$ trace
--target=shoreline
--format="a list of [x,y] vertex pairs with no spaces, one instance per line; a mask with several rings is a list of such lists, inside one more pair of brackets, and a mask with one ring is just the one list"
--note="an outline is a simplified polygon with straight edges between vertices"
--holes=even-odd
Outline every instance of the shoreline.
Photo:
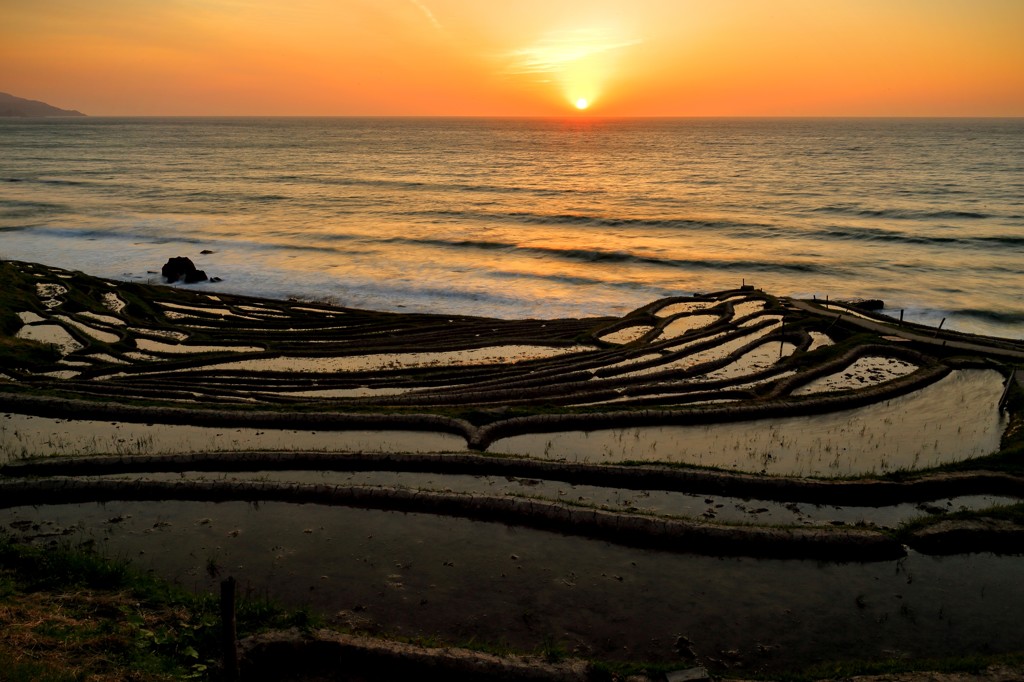
[[[122,284],[148,284],[162,286],[159,272],[153,269],[171,253],[189,253],[202,268],[224,280],[217,285],[202,283],[177,287],[182,290],[280,301],[289,299],[390,312],[470,316],[491,316],[507,320],[535,317],[595,317],[624,314],[655,299],[673,295],[680,291],[689,293],[731,289],[758,272],[691,272],[677,288],[666,282],[638,294],[635,287],[610,284],[576,290],[569,284],[555,282],[549,289],[526,297],[514,295],[502,279],[459,282],[455,290],[429,284],[406,288],[381,284],[364,271],[344,276],[333,276],[324,264],[312,266],[316,274],[291,271],[262,250],[246,244],[212,238],[178,242],[171,233],[132,245],[131,260],[109,262],[108,252],[129,248],[124,236],[112,235],[112,243],[90,255],[90,251],[106,238],[100,230],[90,240],[58,234],[19,235],[17,230],[8,233],[8,240],[21,240],[8,247],[15,260],[45,260],[54,253],[70,253],[60,261],[62,267],[98,273]],[[859,296],[884,297],[895,319],[905,314],[906,320],[927,329],[942,325],[959,333],[1024,340],[1024,312],[1005,304],[991,311],[978,301],[964,300],[954,304],[934,295],[924,296],[913,290],[902,291],[895,282],[887,290],[873,287],[871,281],[849,287],[843,280],[835,281],[823,275],[815,280],[776,278],[771,291],[787,298],[845,301]],[[421,275],[427,283],[452,273],[432,272]],[[215,253],[197,257],[199,247]],[[925,283],[923,287],[939,287],[940,282]]]

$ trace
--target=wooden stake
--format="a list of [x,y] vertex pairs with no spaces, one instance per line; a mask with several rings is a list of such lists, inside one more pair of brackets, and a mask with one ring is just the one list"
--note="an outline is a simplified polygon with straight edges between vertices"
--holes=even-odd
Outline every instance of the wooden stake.
[[1005,408],[1012,385],[1016,379],[1016,369],[1013,369],[1007,381],[1003,392],[998,404],[998,408],[1001,412]]
[[222,643],[224,679],[230,682],[238,682],[239,678],[237,643],[235,596],[236,592],[236,580],[232,576],[221,582],[220,602],[222,625]]

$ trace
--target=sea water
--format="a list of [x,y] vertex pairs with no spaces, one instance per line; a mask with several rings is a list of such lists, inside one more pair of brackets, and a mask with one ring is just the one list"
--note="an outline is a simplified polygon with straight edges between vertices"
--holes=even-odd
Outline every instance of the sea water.
[[0,119],[0,258],[35,261],[118,279],[159,282],[159,268],[170,256],[186,256],[222,282],[188,285],[197,290],[316,300],[363,308],[484,315],[508,318],[619,315],[660,297],[726,289],[746,283],[779,295],[881,298],[893,316],[978,333],[1024,338],[1024,119],[736,119],[86,118],[82,119]]

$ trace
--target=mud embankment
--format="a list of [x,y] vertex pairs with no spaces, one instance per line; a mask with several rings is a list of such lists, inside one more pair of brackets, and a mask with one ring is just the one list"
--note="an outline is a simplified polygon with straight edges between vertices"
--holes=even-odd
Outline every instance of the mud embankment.
[[558,481],[576,485],[589,485],[639,490],[655,490],[756,499],[769,501],[878,507],[970,495],[988,494],[1024,498],[1024,477],[999,472],[979,471],[933,474],[900,481],[867,478],[847,480],[777,477],[694,468],[651,465],[624,466],[558,462],[524,458],[466,454],[437,454],[278,452],[255,451],[247,452],[70,457],[18,461],[0,467],[0,476],[15,477],[44,476],[95,476],[125,474],[203,472],[318,471],[349,472],[378,471],[483,476],[508,476]]

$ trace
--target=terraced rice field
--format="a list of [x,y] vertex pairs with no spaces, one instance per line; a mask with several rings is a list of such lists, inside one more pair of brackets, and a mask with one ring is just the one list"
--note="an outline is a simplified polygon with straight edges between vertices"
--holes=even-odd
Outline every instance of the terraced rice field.
[[[341,626],[361,631],[507,643],[527,650],[553,639],[582,655],[613,659],[697,662],[715,669],[773,670],[816,655],[836,657],[851,647],[870,658],[895,648],[909,656],[939,656],[953,632],[968,650],[1015,651],[1003,608],[1024,606],[1024,594],[1010,577],[1021,569],[1022,537],[1016,525],[986,519],[980,510],[1016,507],[1024,493],[1021,476],[961,465],[1003,449],[1014,415],[1004,400],[1010,368],[1024,357],[1020,343],[906,327],[866,314],[779,299],[752,288],[656,301],[621,318],[510,320],[364,311],[298,301],[271,301],[92,278],[36,264],[7,263],[7,276],[18,286],[16,337],[55,344],[49,361],[15,362],[0,369],[0,524],[37,541],[90,540],[203,590],[228,571],[256,590],[327,610]],[[971,510],[980,520],[906,530],[901,523]],[[960,462],[960,472],[927,471]]]

